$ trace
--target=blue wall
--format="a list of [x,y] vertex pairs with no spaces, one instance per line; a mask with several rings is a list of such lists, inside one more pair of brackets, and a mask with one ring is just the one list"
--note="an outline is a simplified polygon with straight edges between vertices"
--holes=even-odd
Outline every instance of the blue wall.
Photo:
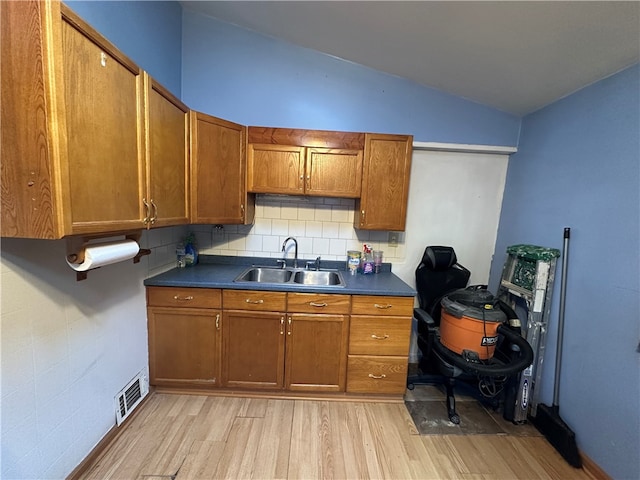
[[[576,433],[579,448],[614,478],[640,478],[640,386],[639,355],[636,351],[640,337],[640,290],[639,286],[640,206],[640,67],[636,65],[580,91],[524,118],[518,153],[510,160],[495,256],[491,274],[492,289],[498,285],[507,245],[529,243],[562,249],[563,227],[572,228],[568,260],[566,307],[559,404],[562,417]],[[559,294],[561,270],[558,266],[555,286],[542,389],[544,403],[551,405],[552,400]]]
[[449,142],[517,146],[520,118],[415,83],[327,55],[255,33],[193,12],[183,11],[183,101],[194,109],[243,124],[300,128],[413,134],[416,141]]
[[88,23],[108,39],[135,62],[175,95],[180,98],[181,81],[182,8],[177,2],[159,1],[71,1],[64,2]]

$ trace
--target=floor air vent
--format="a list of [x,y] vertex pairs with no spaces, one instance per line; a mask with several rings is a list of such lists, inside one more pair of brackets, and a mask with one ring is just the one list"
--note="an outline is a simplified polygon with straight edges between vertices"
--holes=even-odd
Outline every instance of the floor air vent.
[[145,371],[141,371],[138,375],[117,394],[115,398],[116,415],[117,425],[120,425],[130,414],[137,405],[142,401],[149,391],[148,377]]

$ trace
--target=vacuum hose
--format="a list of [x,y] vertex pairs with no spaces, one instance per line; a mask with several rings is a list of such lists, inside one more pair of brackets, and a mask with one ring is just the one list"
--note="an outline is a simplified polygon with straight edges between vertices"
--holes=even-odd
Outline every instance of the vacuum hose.
[[434,342],[433,347],[436,354],[446,362],[466,372],[484,376],[505,376],[512,375],[521,371],[528,367],[533,362],[533,352],[531,347],[527,341],[523,337],[504,325],[498,325],[497,332],[502,335],[511,343],[519,348],[520,355],[515,361],[505,365],[501,364],[490,364],[469,362],[459,355],[444,347],[437,337]]

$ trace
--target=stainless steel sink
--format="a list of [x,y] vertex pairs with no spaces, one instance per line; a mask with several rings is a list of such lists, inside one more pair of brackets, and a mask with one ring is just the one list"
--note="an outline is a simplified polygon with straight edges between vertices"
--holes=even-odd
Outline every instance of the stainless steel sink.
[[247,270],[233,281],[267,283],[285,283],[289,281],[294,273],[290,270],[286,269],[262,267],[255,267]]
[[234,282],[240,282],[281,285],[284,284],[300,286],[324,287],[344,287],[345,283],[340,271],[334,270],[312,270],[272,267],[249,267],[235,278]]
[[297,284],[320,286],[336,286],[343,283],[338,271],[325,271],[304,270],[298,271],[294,274],[293,282]]

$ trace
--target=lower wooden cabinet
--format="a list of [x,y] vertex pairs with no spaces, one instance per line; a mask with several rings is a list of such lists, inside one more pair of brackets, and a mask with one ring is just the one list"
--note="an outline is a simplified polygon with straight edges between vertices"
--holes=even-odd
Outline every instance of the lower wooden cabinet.
[[147,287],[150,383],[159,386],[192,388],[221,387],[231,389],[303,392],[344,392],[358,394],[403,394],[405,390],[413,298],[392,297],[189,288]]
[[348,373],[346,392],[354,393],[391,394],[403,394],[406,388],[409,346],[413,305],[413,297],[358,296],[354,296],[352,304],[351,329],[349,342]]
[[150,384],[156,386],[179,387],[191,386],[204,387],[220,385],[220,329],[221,325],[220,290],[214,289],[185,289],[166,287],[148,287],[147,292],[147,307],[149,350],[149,364]]

